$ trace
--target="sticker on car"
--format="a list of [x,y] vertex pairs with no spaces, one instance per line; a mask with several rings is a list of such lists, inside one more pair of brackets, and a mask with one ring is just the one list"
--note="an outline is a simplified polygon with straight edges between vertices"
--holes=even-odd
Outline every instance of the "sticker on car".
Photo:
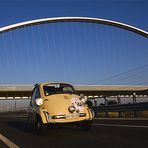
[[79,110],[81,113],[84,109],[84,108],[83,104],[81,100],[77,98],[73,98],[71,99],[72,105],[77,109],[75,110]]

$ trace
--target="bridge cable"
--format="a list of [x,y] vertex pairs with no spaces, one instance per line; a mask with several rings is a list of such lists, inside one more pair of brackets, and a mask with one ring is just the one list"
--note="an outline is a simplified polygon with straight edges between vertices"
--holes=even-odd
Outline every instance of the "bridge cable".
[[134,74],[132,74],[126,77],[119,79],[113,81],[107,84],[113,84],[114,81],[119,82],[119,81],[127,79],[138,75],[144,72],[148,71],[148,69],[144,69],[146,70],[143,70]]
[[144,64],[146,65],[139,66],[135,68],[129,70],[125,72],[114,75],[110,76],[110,77],[103,79],[93,83],[88,84],[90,85],[92,85],[102,82],[107,81],[120,76],[127,74],[134,71],[138,70],[142,68],[144,68],[148,66],[148,64]]

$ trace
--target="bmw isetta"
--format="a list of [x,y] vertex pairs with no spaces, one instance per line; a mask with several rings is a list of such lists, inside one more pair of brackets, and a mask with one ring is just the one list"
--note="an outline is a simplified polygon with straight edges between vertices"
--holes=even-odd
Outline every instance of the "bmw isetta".
[[46,129],[46,127],[47,127],[53,124],[66,123],[74,123],[79,126],[83,128],[81,129],[87,130],[91,129],[93,115],[92,117],[92,112],[89,108],[87,104],[87,97],[83,96],[79,96],[72,85],[71,85],[67,83],[51,82],[49,83],[43,83],[35,85],[34,89],[33,90],[29,108],[28,107],[27,118],[28,120],[36,131],[42,131]]

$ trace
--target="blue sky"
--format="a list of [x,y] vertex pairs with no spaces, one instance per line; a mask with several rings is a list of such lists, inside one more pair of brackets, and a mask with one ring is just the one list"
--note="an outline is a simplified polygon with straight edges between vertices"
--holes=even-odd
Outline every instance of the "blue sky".
[[[51,81],[66,81],[75,84],[81,84],[124,85],[148,85],[148,39],[134,33],[113,27],[95,24],[77,23],[68,23],[62,24],[53,24],[37,26],[33,28],[28,28],[14,31],[5,34],[0,37],[0,65],[1,69],[0,74],[0,84],[17,84],[22,83],[33,84],[38,82]],[[118,21],[132,25],[148,31],[148,21],[147,17],[148,11],[148,1],[144,0],[28,0],[0,0],[0,27],[15,23],[35,19],[62,16],[84,16],[102,18]]]

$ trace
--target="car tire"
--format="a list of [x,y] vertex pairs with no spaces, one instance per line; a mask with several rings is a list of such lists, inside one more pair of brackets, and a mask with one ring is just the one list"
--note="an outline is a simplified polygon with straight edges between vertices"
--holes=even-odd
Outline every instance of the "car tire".
[[86,131],[91,130],[92,126],[92,120],[88,120],[90,121],[83,121],[81,124],[82,129]]
[[46,129],[45,125],[43,124],[42,120],[38,115],[34,123],[34,129],[36,133],[40,134],[44,134]]

